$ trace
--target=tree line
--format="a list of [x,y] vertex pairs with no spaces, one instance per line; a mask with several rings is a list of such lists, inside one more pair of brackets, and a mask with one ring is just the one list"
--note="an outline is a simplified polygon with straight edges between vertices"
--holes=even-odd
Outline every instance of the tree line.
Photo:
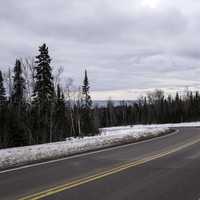
[[[86,70],[85,73],[83,84],[78,93],[78,99],[72,102],[69,86],[67,88],[66,94],[62,87],[56,79],[59,77],[53,76],[51,64],[51,59],[46,44],[41,45],[39,48],[39,53],[36,57],[34,62],[30,63],[28,60],[24,63],[18,59],[16,61],[13,72],[10,69],[8,74],[7,72],[6,80],[3,79],[3,74],[0,70],[0,148],[38,144],[64,140],[66,137],[92,135],[98,133],[98,127],[94,126],[95,117],[92,108],[92,101],[89,92],[89,83]],[[7,87],[5,87],[5,82],[7,83]],[[66,96],[68,96],[68,100],[66,100]]]
[[99,133],[99,128],[104,127],[124,125],[163,123],[169,123],[191,121],[195,121],[200,119],[200,96],[198,92],[193,93],[189,91],[183,97],[177,93],[175,97],[169,96],[165,97],[164,92],[160,90],[153,91],[146,96],[131,102],[121,101],[119,105],[114,105],[114,101],[108,100],[106,107],[93,104],[90,94],[90,86],[86,69],[82,85],[77,89],[74,88],[72,79],[68,79],[64,86],[60,78],[63,69],[59,69],[54,73],[51,65],[51,59],[46,43],[39,47],[39,52],[34,60],[27,60],[17,59],[13,70],[9,69],[7,73],[0,72],[0,148],[39,144],[64,140],[69,137],[79,137],[95,135]]
[[101,123],[101,127],[117,126],[126,125],[145,124],[149,124],[176,123],[183,122],[200,121],[200,95],[198,91],[194,92],[188,91],[183,95],[181,95],[177,92],[175,96],[169,95],[165,97],[163,90],[156,90],[149,93],[144,97],[139,98],[137,101],[130,103],[131,102],[121,101],[116,107],[111,100],[107,102],[107,106],[103,108],[98,108],[98,113]]

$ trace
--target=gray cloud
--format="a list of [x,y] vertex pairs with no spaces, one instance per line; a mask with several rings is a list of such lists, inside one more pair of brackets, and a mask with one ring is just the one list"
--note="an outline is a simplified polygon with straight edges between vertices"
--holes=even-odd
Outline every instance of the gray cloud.
[[35,56],[39,45],[45,41],[48,45],[53,61],[52,65],[64,67],[64,77],[72,76],[78,85],[82,78],[82,73],[85,68],[88,69],[93,90],[111,90],[135,88],[164,87],[168,87],[190,85],[200,81],[199,76],[199,67],[200,45],[199,34],[200,28],[199,17],[200,4],[195,0],[184,2],[181,0],[170,1],[166,0],[145,0],[141,1],[131,0],[60,0],[56,1],[42,0],[19,1],[13,0],[8,0],[3,2],[0,8],[0,24],[1,28],[0,37],[0,68],[5,70],[8,66],[12,66],[16,57],[20,57]]

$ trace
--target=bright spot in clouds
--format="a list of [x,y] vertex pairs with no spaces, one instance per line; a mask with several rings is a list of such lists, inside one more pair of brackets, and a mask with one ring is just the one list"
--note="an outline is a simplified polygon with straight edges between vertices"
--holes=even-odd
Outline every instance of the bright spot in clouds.
[[143,0],[142,2],[142,6],[152,8],[152,9],[157,8],[159,1],[160,0]]

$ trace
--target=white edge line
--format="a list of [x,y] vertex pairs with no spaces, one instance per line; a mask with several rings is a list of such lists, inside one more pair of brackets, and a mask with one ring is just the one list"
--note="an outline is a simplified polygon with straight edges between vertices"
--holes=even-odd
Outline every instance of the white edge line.
[[180,130],[178,129],[172,133],[166,135],[160,136],[145,140],[136,142],[134,143],[127,144],[111,147],[107,147],[106,149],[102,149],[90,152],[82,153],[80,151],[80,154],[70,156],[69,154],[68,157],[61,158],[53,160],[37,163],[33,164],[29,164],[24,166],[14,168],[6,170],[0,171],[0,174],[11,172],[24,169],[38,166],[48,164],[57,162],[61,161],[68,160],[85,156],[95,154],[102,152],[104,152],[109,151],[126,147],[130,146],[139,145],[137,144],[147,143],[154,140],[157,140],[174,135],[180,132]]

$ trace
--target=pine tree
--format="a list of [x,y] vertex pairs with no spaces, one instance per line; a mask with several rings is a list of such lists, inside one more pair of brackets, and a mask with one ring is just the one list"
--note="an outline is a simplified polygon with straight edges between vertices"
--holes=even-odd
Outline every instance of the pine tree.
[[36,56],[36,62],[37,66],[35,68],[36,73],[35,76],[35,84],[33,98],[33,116],[34,114],[33,120],[37,119],[37,122],[34,123],[34,128],[36,131],[36,143],[42,143],[52,141],[53,129],[53,116],[55,91],[54,90],[53,80],[52,69],[50,65],[51,61],[46,44],[43,44],[43,45],[39,47],[39,52],[40,52],[38,56]]
[[94,114],[92,108],[92,101],[90,96],[89,93],[90,88],[87,73],[86,69],[85,71],[85,75],[82,88],[82,92],[81,113],[81,131],[83,135],[93,135],[97,133],[99,128],[95,127],[94,118]]
[[22,71],[21,64],[20,60],[16,60],[16,63],[14,69],[14,73],[12,93],[11,99],[13,104],[19,107],[25,102],[24,96],[25,86],[25,81],[22,75]]
[[55,117],[54,124],[54,128],[53,141],[57,141],[65,139],[67,137],[66,132],[67,127],[66,126],[65,109],[65,98],[63,93],[59,85],[57,85],[57,92],[56,97],[55,110],[54,119]]
[[3,105],[5,103],[6,99],[6,93],[4,85],[3,80],[2,72],[0,70],[0,105]]
[[92,101],[90,96],[89,93],[90,88],[87,74],[87,70],[85,70],[85,75],[82,88],[82,92],[83,98],[82,97],[83,103],[83,107],[87,109],[91,109],[92,105]]
[[36,62],[37,66],[35,68],[36,72],[35,79],[36,81],[34,91],[34,95],[33,95],[35,102],[42,104],[51,102],[54,96],[54,89],[53,82],[52,69],[50,65],[51,59],[48,52],[48,48],[45,43],[39,48],[40,55],[36,56]]
[[28,137],[27,137],[25,121],[26,121],[26,105],[24,96],[25,86],[25,81],[22,74],[21,62],[17,59],[16,62],[14,69],[13,85],[11,97],[11,101],[9,107],[9,124],[8,135],[8,146],[12,147],[15,146],[23,146],[28,144]]

